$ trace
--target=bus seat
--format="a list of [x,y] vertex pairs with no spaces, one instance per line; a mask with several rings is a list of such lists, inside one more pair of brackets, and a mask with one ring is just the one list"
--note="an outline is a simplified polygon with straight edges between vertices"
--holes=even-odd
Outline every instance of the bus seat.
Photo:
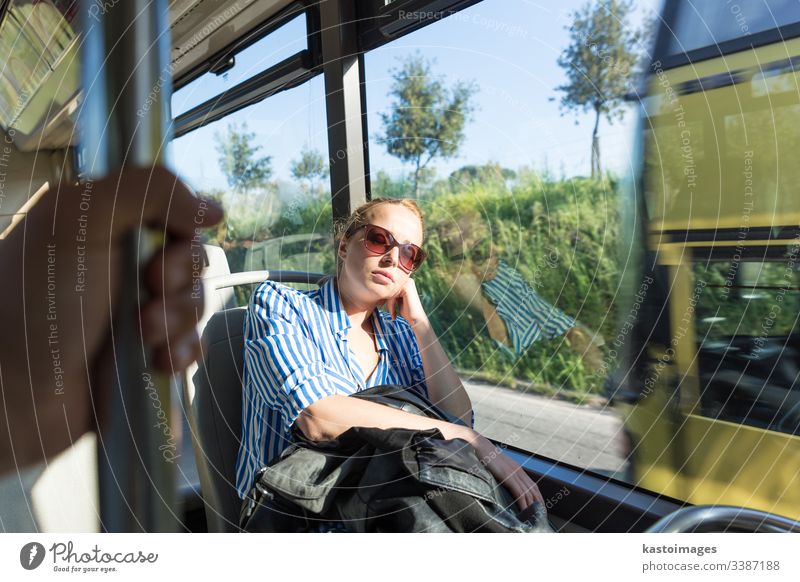
[[236,490],[236,478],[235,467],[240,443],[241,427],[243,354],[244,345],[243,326],[246,313],[245,307],[222,310],[213,314],[206,325],[202,335],[203,347],[203,358],[194,377],[195,396],[192,405],[197,430],[193,432],[195,443],[195,454],[199,468],[202,464],[206,468],[201,473],[201,485],[209,532],[238,531],[238,521],[241,501]]
[[[239,500],[234,488],[235,476],[233,471],[240,438],[242,352],[243,348],[242,330],[245,308],[237,308],[233,288],[237,285],[261,282],[269,277],[267,270],[231,274],[224,250],[218,246],[204,245],[205,261],[202,277],[204,296],[204,311],[197,327],[198,333],[203,339],[203,361],[191,365],[186,373],[182,403],[187,419],[208,528],[210,532],[238,531]],[[183,488],[196,485],[196,482],[178,484]],[[230,490],[236,495],[236,499],[229,497]],[[212,360],[214,373],[209,373]]]
[[[241,502],[237,492],[235,467],[240,445],[244,351],[243,331],[246,307],[225,307],[217,303],[216,311],[201,323],[203,354],[186,392],[185,405],[189,413],[192,437],[209,532],[224,532],[239,531],[238,525]],[[239,285],[259,283],[267,279],[289,283],[320,284],[327,275],[288,271],[252,271],[203,278],[208,301],[215,301],[214,297],[220,290]],[[217,259],[224,258],[224,254],[214,253]],[[209,255],[210,264],[216,259]]]

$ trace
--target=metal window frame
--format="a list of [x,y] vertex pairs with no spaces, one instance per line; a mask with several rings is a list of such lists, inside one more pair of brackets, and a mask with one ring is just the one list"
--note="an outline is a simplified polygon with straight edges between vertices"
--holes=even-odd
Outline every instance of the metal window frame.
[[325,82],[325,91],[332,211],[334,225],[345,220],[356,207],[370,199],[367,114],[364,57],[358,43],[358,21],[354,3],[348,0],[323,0],[319,5],[322,56]]
[[173,119],[174,137],[178,138],[279,92],[301,85],[321,72],[318,66],[320,61],[319,44],[319,20],[303,2],[293,2],[242,39],[238,39],[175,81],[176,89],[182,88],[210,72],[223,72],[231,67],[226,65],[233,60],[237,54],[263,39],[301,14],[305,14],[308,44],[306,48],[179,115]]
[[274,66],[227,90],[218,96],[210,99],[178,116],[173,120],[174,136],[178,138],[194,130],[216,121],[279,92],[300,85],[315,76],[309,51],[305,50],[297,53]]
[[304,3],[298,0],[288,5],[255,28],[244,37],[237,39],[214,54],[205,61],[197,65],[173,81],[173,91],[176,92],[207,73],[212,72],[223,63],[271,34],[295,18],[305,13],[307,20],[307,29],[309,36],[309,46],[311,39],[308,18],[309,13]]
[[[388,4],[383,0],[366,0],[358,3],[359,41],[362,50],[366,52],[451,16],[462,10],[478,3],[483,0],[395,0]],[[407,18],[405,14],[412,14],[412,18]]]

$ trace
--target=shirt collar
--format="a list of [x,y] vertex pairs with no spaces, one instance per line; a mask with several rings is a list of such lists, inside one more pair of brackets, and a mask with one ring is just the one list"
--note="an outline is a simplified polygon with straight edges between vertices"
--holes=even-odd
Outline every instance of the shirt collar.
[[[341,298],[336,285],[334,277],[329,277],[325,283],[321,286],[321,302],[323,307],[327,313],[331,329],[334,334],[341,339],[346,338],[347,332],[352,325],[342,303]],[[379,311],[376,307],[372,314],[372,321],[376,336],[376,341],[379,352],[388,351],[388,344],[385,338],[386,334],[383,319],[380,315]]]
[[375,330],[376,340],[379,353],[380,352],[388,351],[388,345],[386,339],[386,332],[383,319],[377,307],[373,312],[372,316],[373,328]]
[[321,286],[321,298],[322,306],[327,313],[331,329],[334,334],[341,338],[345,336],[347,331],[351,326],[349,317],[344,309],[335,281],[335,277],[329,277],[325,283]]

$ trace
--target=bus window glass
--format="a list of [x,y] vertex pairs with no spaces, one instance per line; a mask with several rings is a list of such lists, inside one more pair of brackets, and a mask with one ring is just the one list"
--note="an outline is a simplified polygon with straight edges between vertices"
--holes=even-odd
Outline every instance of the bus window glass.
[[[797,130],[800,119],[800,96],[795,89],[794,93],[785,94],[773,93],[760,109],[748,110],[726,116],[724,120],[725,140],[725,162],[729,168],[741,168],[740,172],[723,172],[723,184],[726,190],[742,192],[740,204],[726,204],[740,214],[749,208],[751,224],[773,219],[775,226],[789,226],[800,209],[800,201],[794,193],[800,183],[800,165],[793,163],[800,144],[800,134]],[[758,85],[753,81],[753,90]]]
[[698,1],[681,3],[678,9],[669,47],[669,54],[682,54],[693,50],[716,45],[731,40],[744,37],[787,25],[800,21],[800,13],[796,0],[760,0],[748,2],[723,2],[715,0]]
[[[173,93],[172,100],[172,112],[175,117],[201,104],[222,94],[233,87],[289,57],[307,48],[306,27],[306,13],[301,13],[276,30],[235,55],[235,66],[221,74],[206,73]],[[181,55],[179,53],[173,57],[179,59]]]
[[612,343],[617,334],[615,304],[623,268],[618,259],[617,179],[627,170],[632,127],[626,123],[602,126],[604,177],[589,178],[591,129],[560,117],[558,104],[548,99],[562,79],[557,62],[560,52],[556,34],[570,23],[569,11],[498,0],[487,0],[373,50],[365,56],[372,196],[417,197],[425,214],[429,258],[414,278],[423,303],[444,348],[460,373],[473,403],[478,431],[493,439],[584,468],[623,478],[626,467],[620,418],[605,407],[604,383],[615,364]]
[[[174,141],[174,156],[179,174],[200,193],[212,197],[221,202],[226,212],[226,220],[207,242],[223,247],[232,273],[254,270],[290,270],[317,273],[334,273],[335,260],[332,248],[330,191],[328,179],[329,163],[325,117],[324,86],[322,77],[318,76],[298,87],[276,94],[269,99],[241,110],[213,123],[182,136]],[[237,296],[240,302],[246,300],[249,291],[240,289]]]
[[793,434],[800,434],[800,391],[797,362],[799,357],[798,316],[800,312],[800,265],[797,260],[800,245],[790,246],[784,259],[767,262],[731,260],[723,261],[696,261],[694,265],[695,282],[704,282],[697,304],[696,319],[702,414],[717,419]]

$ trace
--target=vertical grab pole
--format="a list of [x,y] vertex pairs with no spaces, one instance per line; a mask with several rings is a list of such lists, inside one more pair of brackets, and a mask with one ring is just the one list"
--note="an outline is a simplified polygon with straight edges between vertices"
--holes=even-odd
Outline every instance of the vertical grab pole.
[[[167,0],[125,0],[98,8],[96,0],[81,0],[83,30],[82,69],[83,102],[80,114],[82,175],[89,179],[99,179],[124,166],[147,167],[165,163],[171,124],[170,104],[171,92],[170,49]],[[103,417],[99,419],[98,465],[101,529],[110,532],[170,532],[176,530],[175,505],[175,471],[171,459],[166,459],[159,447],[164,441],[164,415],[169,424],[173,418],[171,390],[179,378],[148,372],[150,355],[144,348],[136,315],[138,302],[145,292],[140,281],[141,266],[162,241],[158,236],[139,229],[127,237],[124,248],[122,293],[112,327],[114,359],[113,385],[98,388],[111,393]]]

